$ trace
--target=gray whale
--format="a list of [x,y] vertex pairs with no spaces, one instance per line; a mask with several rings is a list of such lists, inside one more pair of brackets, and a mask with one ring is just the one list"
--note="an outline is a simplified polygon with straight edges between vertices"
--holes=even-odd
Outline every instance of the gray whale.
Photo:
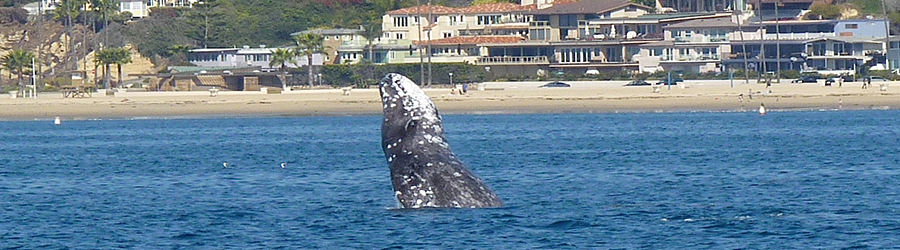
[[459,160],[451,150],[444,136],[441,117],[430,98],[414,82],[402,75],[392,73],[385,76],[380,83],[380,92],[382,100],[384,115],[382,127],[382,147],[390,169],[392,184],[396,197],[404,208],[445,207],[468,208],[497,207],[504,205],[500,199],[482,180],[472,173],[464,163]]

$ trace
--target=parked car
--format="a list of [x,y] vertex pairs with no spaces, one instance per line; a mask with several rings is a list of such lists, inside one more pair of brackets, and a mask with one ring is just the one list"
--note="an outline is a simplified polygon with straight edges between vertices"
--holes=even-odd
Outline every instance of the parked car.
[[868,76],[864,78],[861,80],[868,81],[871,79],[871,82],[885,82],[890,81],[882,77],[878,76]]
[[793,80],[790,82],[792,83],[816,83],[819,78],[820,77],[809,75],[805,76],[801,76],[799,79]]
[[656,83],[659,85],[676,85],[680,82],[683,82],[683,79],[679,78],[672,78],[671,81],[672,81],[671,83],[667,82],[670,79],[664,79]]
[[852,82],[854,77],[849,75],[840,75],[842,76],[835,77],[831,77],[827,79],[826,78],[825,85],[828,86],[829,86],[834,83],[839,79],[843,79],[843,82]]
[[641,79],[637,79],[639,80],[634,80],[630,82],[623,86],[648,86],[652,85],[651,83]]
[[554,81],[544,85],[540,86],[540,88],[544,88],[561,87],[570,87],[570,85],[566,83],[558,81]]

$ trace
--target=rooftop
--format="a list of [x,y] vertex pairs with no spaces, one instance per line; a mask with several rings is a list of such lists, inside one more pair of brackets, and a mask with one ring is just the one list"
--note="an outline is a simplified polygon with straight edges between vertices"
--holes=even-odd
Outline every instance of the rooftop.
[[680,28],[736,28],[737,24],[733,22],[730,17],[719,17],[721,18],[698,19],[686,21],[678,23],[671,24],[664,27],[665,29]]
[[530,14],[541,15],[564,14],[596,14],[603,13],[631,5],[648,10],[652,9],[650,7],[633,3],[627,0],[582,0],[576,2],[555,4],[551,7],[530,12]]
[[[491,44],[506,44],[517,43],[524,40],[524,38],[519,36],[458,36],[454,37],[432,40],[430,43],[431,45],[452,44],[464,44],[469,45],[490,43]],[[429,44],[428,41],[422,41],[423,44]]]
[[393,15],[405,15],[428,14],[428,13],[441,15],[442,14],[467,14],[490,13],[503,13],[521,11],[527,11],[537,9],[536,5],[522,5],[510,3],[490,3],[488,4],[484,4],[459,8],[436,5],[428,5],[416,6],[390,11],[386,14]]

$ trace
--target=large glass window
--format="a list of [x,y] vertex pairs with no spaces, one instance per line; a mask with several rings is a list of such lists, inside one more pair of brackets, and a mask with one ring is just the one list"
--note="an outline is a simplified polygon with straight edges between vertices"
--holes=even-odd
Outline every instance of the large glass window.
[[400,16],[396,17],[393,17],[393,25],[396,27],[408,27],[409,25],[409,21],[407,16]]
[[478,18],[477,23],[479,25],[499,24],[500,22],[501,16],[499,15],[481,15],[476,17]]
[[567,14],[569,15],[560,15],[560,27],[577,27],[578,25],[577,15]]

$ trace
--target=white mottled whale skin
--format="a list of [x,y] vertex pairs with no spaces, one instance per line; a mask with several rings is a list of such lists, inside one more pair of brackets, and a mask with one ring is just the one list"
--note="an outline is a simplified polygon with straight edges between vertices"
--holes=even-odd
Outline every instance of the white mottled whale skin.
[[431,99],[412,81],[403,75],[391,73],[385,76],[380,83],[380,90],[384,113],[382,128],[382,147],[390,168],[392,184],[396,197],[404,208],[444,207],[469,208],[498,207],[504,205],[499,197],[475,175],[453,153],[444,137],[441,118]]

